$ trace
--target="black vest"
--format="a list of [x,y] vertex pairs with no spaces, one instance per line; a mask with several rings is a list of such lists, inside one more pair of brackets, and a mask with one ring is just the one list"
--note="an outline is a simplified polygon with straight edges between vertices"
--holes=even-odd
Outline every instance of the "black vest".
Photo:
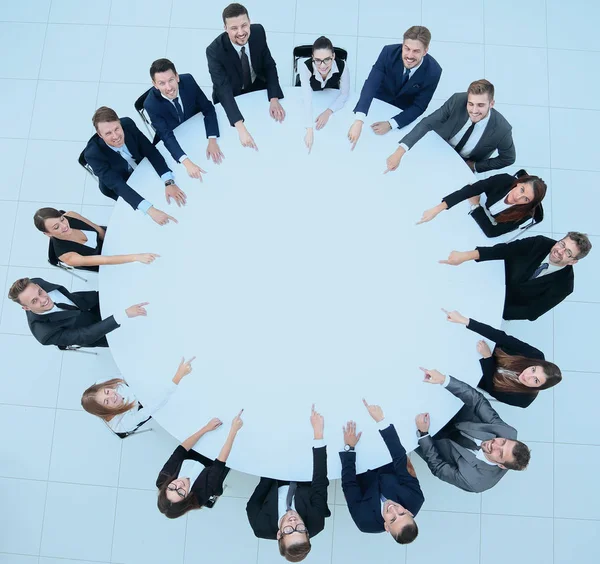
[[[335,58],[337,64],[339,72],[332,74],[325,84],[325,88],[340,89],[340,84],[341,76],[344,70],[345,66],[345,62],[343,60]],[[310,73],[310,84],[313,91],[322,91],[321,84],[315,77],[314,74],[313,63],[312,59],[307,59],[305,63]]]

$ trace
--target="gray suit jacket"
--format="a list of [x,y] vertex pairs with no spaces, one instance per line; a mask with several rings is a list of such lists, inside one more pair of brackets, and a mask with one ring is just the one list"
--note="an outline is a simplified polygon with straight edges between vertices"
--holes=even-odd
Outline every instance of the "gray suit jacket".
[[[479,460],[472,451],[462,446],[450,438],[434,438],[427,436],[419,440],[419,447],[416,451],[425,461],[435,476],[468,492],[482,492],[494,486],[505,474],[506,470]],[[439,434],[446,435],[455,430],[462,431],[475,438],[482,440],[497,438],[517,439],[517,431],[503,421],[482,394],[464,382],[449,376],[450,380],[447,389],[464,402],[465,406],[452,421],[450,429],[446,428]]]
[[[481,138],[468,158],[475,162],[475,168],[478,173],[507,167],[516,161],[516,153],[512,137],[512,127],[501,114],[492,107],[490,118]],[[419,122],[400,142],[406,145],[409,149],[427,133],[433,130],[447,142],[458,133],[469,118],[466,107],[467,101],[467,92],[454,94],[445,102],[443,106]],[[497,157],[488,158],[497,149],[499,153]]]

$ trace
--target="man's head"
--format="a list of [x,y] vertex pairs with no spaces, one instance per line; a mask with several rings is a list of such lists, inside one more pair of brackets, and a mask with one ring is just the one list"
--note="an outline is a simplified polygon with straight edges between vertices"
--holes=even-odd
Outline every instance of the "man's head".
[[481,449],[488,460],[497,464],[500,468],[520,471],[525,469],[529,463],[530,459],[530,450],[525,444],[519,441],[502,438],[495,438],[481,442]]
[[116,112],[113,109],[103,106],[96,110],[93,116],[92,121],[98,135],[104,140],[107,145],[117,148],[121,147],[124,143],[124,132],[121,126],[119,118]]
[[288,510],[281,519],[279,525],[279,529],[277,533],[277,539],[280,553],[288,562],[299,562],[305,559],[311,548],[309,537],[305,524],[299,514],[293,510]]
[[472,123],[476,123],[487,117],[490,110],[494,105],[494,87],[488,80],[482,79],[471,83],[467,91],[468,96],[467,101],[467,110]]
[[413,514],[401,505],[390,500],[387,500],[384,505],[382,513],[384,521],[384,527],[399,544],[407,544],[412,542],[418,536],[418,529]]
[[411,69],[419,65],[424,57],[427,53],[431,39],[431,33],[425,26],[412,26],[403,34],[402,60],[406,69]]
[[222,16],[225,29],[231,42],[240,46],[246,45],[250,35],[250,21],[247,9],[242,5],[238,3],[233,3],[224,8]]
[[178,96],[179,80],[179,76],[174,65],[169,59],[163,58],[154,61],[150,68],[150,74],[154,86],[160,91],[162,95],[171,100]]
[[39,314],[49,311],[54,307],[54,303],[46,291],[45,291],[37,284],[33,282],[28,278],[23,278],[14,282],[9,290],[8,297],[13,301],[20,304],[24,310]]
[[569,232],[564,238],[556,242],[550,252],[550,263],[556,266],[563,266],[574,265],[581,259],[586,257],[591,250],[592,245],[586,234],[575,232]]

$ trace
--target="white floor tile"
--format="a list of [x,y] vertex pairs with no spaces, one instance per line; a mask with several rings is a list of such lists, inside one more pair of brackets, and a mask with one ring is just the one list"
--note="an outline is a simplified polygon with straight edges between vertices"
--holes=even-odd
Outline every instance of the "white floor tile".
[[505,0],[501,3],[494,0],[484,0],[485,32],[485,44],[508,45],[531,47],[546,47],[546,11],[545,0]]
[[[571,230],[576,230],[595,235],[600,235],[600,229],[595,211],[600,205],[600,172],[590,172],[552,169],[552,192],[553,230],[557,232],[567,232]],[[577,197],[573,192],[577,191]]]
[[[584,0],[574,0],[568,3],[557,0],[547,0],[547,35],[549,48],[565,48],[581,50],[600,50],[600,39],[597,33],[597,23],[600,19],[600,4]],[[578,28],[578,39],[575,41],[565,38],[565,29]]]
[[[194,0],[173,0],[170,28],[198,28],[219,30],[215,33],[213,38],[224,31],[224,27],[222,17],[222,11],[226,4],[210,3],[200,3]],[[250,18],[253,23],[265,23],[255,18],[251,4],[246,3]],[[270,29],[266,27],[267,33]]]
[[501,329],[508,334],[513,336],[535,347],[544,353],[545,358],[550,361],[553,361],[554,351],[554,315],[552,310],[533,322],[525,320],[515,320],[507,321],[503,320],[501,324]]
[[421,25],[421,16],[422,4],[420,0],[408,3],[401,3],[388,0],[372,0],[368,2],[359,2],[359,24],[358,35],[372,37],[385,37],[391,39],[390,43],[402,43],[403,34],[409,28],[416,25]]
[[47,482],[16,479],[0,478],[0,491],[6,507],[26,507],[27,511],[2,511],[0,518],[0,524],[2,531],[0,538],[0,552],[13,552],[25,555],[31,554],[35,555],[39,554],[40,542],[44,512]]
[[[600,64],[600,53],[549,49],[548,53],[550,97],[550,105],[569,108],[592,109],[596,110],[600,109],[600,102],[593,93],[599,88],[600,82],[595,73],[590,73],[589,68],[597,68]],[[574,94],[568,84],[577,83],[577,95]],[[568,68],[568,74],[564,71]]]
[[[104,562],[84,560],[76,560],[70,559],[66,560],[62,558],[58,558],[40,557],[39,560],[39,564],[109,564],[108,562]],[[114,563],[117,561],[113,561]]]
[[117,437],[97,418],[85,412],[59,409],[56,414],[56,418],[49,479],[53,481],[105,486],[117,486],[121,451],[121,440]]
[[4,181],[0,187],[0,200],[18,200],[19,194],[28,141],[24,139],[0,139],[0,166],[5,173]]
[[46,24],[30,23],[0,23],[0,56],[3,60],[3,64],[0,70],[0,75],[5,78],[30,79],[37,79],[38,77],[44,44],[44,37],[46,30]]
[[54,23],[87,24],[107,24],[111,5],[111,0],[96,0],[92,3],[83,3],[77,0],[52,0],[49,18],[49,22]]
[[115,513],[117,489],[104,487],[57,483],[49,482],[48,488],[41,545],[40,556],[59,557],[64,558],[111,561],[111,543]]
[[82,208],[82,215],[92,221],[98,225],[105,226],[109,225],[112,212],[112,208],[107,206],[89,205],[83,205]]
[[595,139],[593,134],[600,125],[600,111],[555,108],[550,108],[550,129],[552,150],[551,155],[552,167],[560,169],[590,170],[599,171],[600,167],[594,148]]
[[[294,0],[281,0],[277,2],[258,2],[252,1],[245,4],[248,10],[252,23],[257,23],[262,24],[268,35],[272,32],[293,32],[296,13],[296,8],[297,2]],[[213,20],[211,16],[210,25],[201,26],[223,30],[223,26],[220,12],[217,17]],[[221,11],[222,6],[218,4],[218,9]]]
[[38,556],[28,556],[13,554],[0,554],[0,564],[38,564]]
[[2,21],[16,22],[20,21],[29,22],[45,22],[47,21],[51,0],[32,0],[26,3],[24,2],[17,2],[5,3],[0,13],[0,17]]
[[358,0],[331,0],[330,2],[324,3],[317,0],[305,0],[301,2],[297,2],[296,10],[295,31],[299,33],[315,34],[315,39],[321,35],[327,36],[328,34],[343,35],[356,34],[358,30]]
[[186,531],[186,518],[168,519],[157,510],[157,491],[145,491],[120,488],[118,492],[112,555],[112,560],[116,562],[125,562],[129,564],[162,564],[167,562],[181,564],[183,559]]
[[576,520],[554,519],[554,564],[571,564],[575,562],[598,562],[600,559],[600,545],[597,540],[600,536],[600,521],[582,521]]
[[0,118],[0,131],[4,137],[15,138],[28,138],[36,92],[37,83],[33,80],[12,80],[10,90],[4,89],[0,91],[0,105],[5,108],[10,108],[10,111],[3,112]]
[[[294,34],[290,33],[282,33],[270,32],[267,38],[270,51],[272,56],[276,63],[280,86],[284,87],[291,84],[292,78],[293,54],[294,40]],[[222,124],[221,127],[226,127],[228,124]]]
[[112,3],[109,22],[111,25],[128,26],[147,26],[164,27],[169,25],[172,0],[127,0],[129,1]]
[[[355,79],[351,76],[351,80],[355,85],[355,89],[358,95],[362,88],[364,83],[367,78],[381,51],[385,45],[393,44],[395,42],[393,39],[385,38],[359,37],[357,41],[357,47]],[[301,42],[295,42],[298,44]]]
[[553,535],[553,519],[549,518],[516,517],[512,516],[482,515],[481,526],[481,564],[503,564],[507,559],[506,552],[497,549],[497,540],[501,538],[510,539],[510,544],[515,547],[519,546],[518,553],[518,561],[530,564],[546,564],[553,561],[553,546],[550,540]]
[[[251,496],[259,482],[259,477],[233,470],[231,470],[226,478],[225,483],[224,496],[242,498],[247,500]],[[328,504],[333,506],[333,500],[329,498]]]
[[[600,392],[600,378],[598,373],[563,372],[563,379],[556,391],[554,403],[555,407],[555,418],[554,441],[561,443],[590,444],[600,445],[600,439],[598,435],[596,426],[597,404],[596,398]],[[573,411],[576,405],[576,412]]]
[[436,41],[475,43],[483,43],[483,0],[461,0],[450,3],[440,0],[423,0],[422,17],[422,23],[428,27]]
[[555,323],[555,362],[565,371],[594,372],[598,371],[598,360],[596,352],[597,343],[596,334],[597,320],[600,313],[600,304],[564,302],[554,309]]
[[[86,172],[85,175],[83,204],[87,205],[106,206],[111,208],[114,207],[115,201],[101,193],[99,188],[97,179]],[[137,112],[134,111],[129,114],[133,116],[134,112],[137,116]],[[140,130],[145,133],[145,128]]]
[[[589,238],[592,244],[593,248],[589,255],[574,265],[576,279],[574,292],[566,299],[569,301],[594,302],[600,302],[600,287],[598,284],[598,276],[600,272],[600,256],[597,251],[600,247],[600,236],[590,236]],[[565,232],[558,235],[559,238],[567,234]],[[600,367],[600,363],[596,363],[596,371]]]
[[14,229],[15,221],[14,219],[17,213],[17,202],[9,201],[3,203],[3,210],[6,215],[6,222],[0,223],[0,264],[8,265],[11,249],[11,242]]

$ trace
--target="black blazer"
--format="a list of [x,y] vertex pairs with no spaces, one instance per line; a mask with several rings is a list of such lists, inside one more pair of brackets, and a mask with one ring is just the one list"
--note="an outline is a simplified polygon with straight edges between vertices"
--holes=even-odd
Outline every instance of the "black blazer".
[[39,278],[31,278],[32,282],[37,284],[47,292],[57,290],[77,306],[80,310],[67,310],[41,315],[36,314],[30,311],[26,311],[29,327],[34,337],[43,345],[55,345],[59,348],[74,345],[89,347],[107,347],[108,345],[105,335],[119,327],[112,315],[102,321],[99,310],[99,300],[97,291],[76,292],[71,293],[62,286],[51,283]]
[[[234,97],[242,94],[243,83],[241,62],[238,53],[231,43],[226,31],[215,39],[206,49],[209,70],[213,85],[213,103],[221,103],[232,126],[237,122],[244,119],[238,107]],[[266,41],[266,32],[261,24],[251,24],[248,43],[250,50],[250,61],[256,76],[255,80],[250,91],[266,89],[268,99],[275,98],[282,99],[284,95],[279,84],[276,64],[272,57]]]
[[[330,511],[327,505],[327,488],[329,484],[327,477],[327,461],[326,446],[313,449],[313,472],[312,481],[307,483],[298,483],[294,499],[296,510],[303,520],[311,538],[315,536],[324,529],[325,519],[331,515]],[[278,503],[278,485],[277,480],[262,477],[258,485],[249,500],[246,509],[248,520],[257,538],[276,540],[279,526]]]
[[223,482],[229,471],[224,462],[217,459],[213,461],[191,449],[188,451],[181,445],[179,445],[165,464],[159,474],[156,483],[156,487],[160,489],[167,481],[169,482],[178,477],[183,463],[186,459],[192,459],[206,466],[191,486],[190,490],[190,494],[196,497],[200,505],[212,508],[212,504],[206,504],[212,496],[220,496],[223,492]]
[[[144,100],[144,106],[157,133],[174,160],[178,162],[185,153],[180,146],[174,134],[174,129],[180,124],[178,116],[173,103],[163,97],[158,89],[153,86]],[[206,136],[219,136],[219,130],[217,116],[213,105],[208,99],[200,88],[191,74],[179,74],[179,97],[183,105],[183,122],[199,113],[203,113]]]
[[[128,185],[127,181],[131,173],[128,169],[128,163],[116,152],[105,143],[96,133],[89,141],[84,151],[84,157],[93,170],[102,185],[124,199],[135,210],[144,198]],[[124,142],[136,163],[139,164],[144,158],[148,159],[159,176],[170,171],[163,157],[157,149],[139,129],[130,118],[122,117],[120,122],[124,132]]]
[[356,476],[356,452],[339,452],[342,465],[342,487],[351,516],[359,530],[366,533],[377,533],[384,532],[384,522],[381,512],[381,495],[400,504],[416,515],[424,502],[424,497],[417,478],[410,475],[407,469],[407,459],[406,452],[400,441],[395,426],[393,424],[379,431],[392,457],[392,463],[380,468]]
[[[461,189],[454,192],[444,197],[442,201],[446,202],[449,209],[459,203],[466,200],[471,197],[486,193],[486,198],[485,207],[488,208],[499,201],[504,199],[510,191],[515,179],[513,175],[501,173],[465,186]],[[513,231],[528,220],[532,218],[534,214],[534,210],[517,221],[493,224],[481,205],[470,214],[488,238],[496,237]]]
[[[468,329],[496,343],[493,352],[499,347],[506,353],[513,356],[517,355],[538,360],[545,360],[544,354],[534,347],[502,331],[470,318]],[[496,371],[497,365],[494,355],[488,358],[481,358],[482,377],[477,385],[500,402],[523,408],[527,407],[536,399],[538,392],[533,390],[529,393],[499,391],[494,388],[493,377]]]
[[[58,260],[61,256],[70,252],[74,252],[82,256],[96,256],[101,255],[104,240],[100,238],[99,233],[92,227],[88,224],[76,218],[67,217],[71,228],[83,231],[94,232],[97,234],[97,244],[94,249],[86,245],[71,241],[62,240],[55,237],[50,238],[51,251]],[[79,266],[73,268],[98,272],[99,266]],[[61,210],[61,213],[66,213]]]
[[565,266],[556,272],[530,280],[532,275],[549,253],[556,241],[541,235],[534,237],[526,238],[508,243],[501,243],[491,247],[476,247],[480,255],[478,262],[492,260],[504,260],[505,266],[505,282],[506,286],[503,318],[507,320],[516,319],[526,319],[533,321],[557,305],[573,292],[574,286],[574,275],[572,266]]

